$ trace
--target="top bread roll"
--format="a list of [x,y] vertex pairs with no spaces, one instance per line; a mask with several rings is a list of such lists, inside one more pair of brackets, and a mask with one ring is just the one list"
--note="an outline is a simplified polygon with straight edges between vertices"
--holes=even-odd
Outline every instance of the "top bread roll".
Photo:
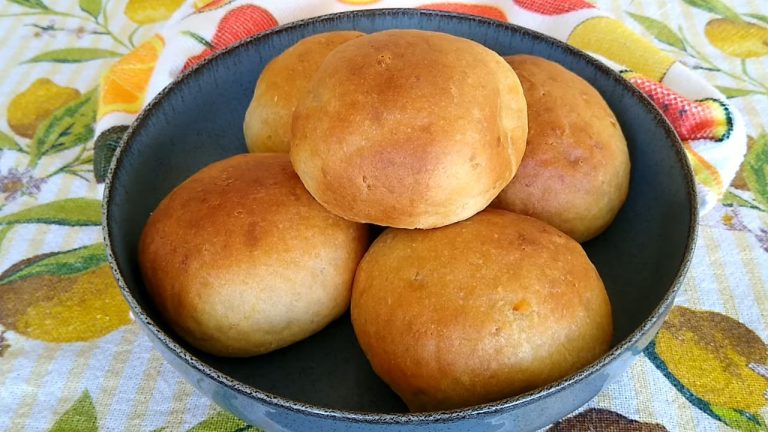
[[547,222],[580,242],[593,238],[606,229],[624,203],[628,192],[630,172],[630,163],[626,141],[615,116],[598,92],[584,80],[556,63],[535,56],[515,55],[506,58],[519,77],[527,100],[529,125],[525,157],[516,176],[494,202],[492,206],[535,217]]
[[521,87],[516,75],[500,56],[473,41],[441,33],[411,30],[390,30],[360,37],[343,44],[327,56],[294,112],[290,161],[311,194],[330,211],[349,220],[403,228],[434,228],[465,219],[485,208],[511,179],[519,166],[524,150],[527,131],[526,106]]
[[310,81],[328,54],[341,44],[365,34],[354,31],[337,31],[310,36],[300,41],[269,62],[262,72],[256,85],[253,98],[245,115],[244,132],[246,143],[250,152],[276,152],[287,153],[290,148],[291,119],[299,97],[307,90]]

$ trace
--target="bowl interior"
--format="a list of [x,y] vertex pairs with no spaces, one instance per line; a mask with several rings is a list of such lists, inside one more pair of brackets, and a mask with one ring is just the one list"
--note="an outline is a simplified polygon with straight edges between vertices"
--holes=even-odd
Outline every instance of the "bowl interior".
[[392,28],[415,28],[444,32],[475,40],[503,55],[527,52],[554,60],[587,80],[600,92],[615,113],[627,137],[632,165],[629,199],[608,231],[584,246],[602,276],[612,302],[615,325],[614,347],[628,339],[648,319],[678,281],[678,274],[689,252],[694,217],[695,201],[691,176],[676,137],[660,114],[627,83],[589,57],[552,40],[513,26],[484,20],[446,14],[391,10],[377,13],[355,13],[306,21],[257,37],[214,58],[176,82],[159,96],[135,123],[117,159],[107,186],[106,219],[110,247],[126,293],[139,319],[159,326],[161,340],[173,341],[205,365],[253,388],[289,399],[327,408],[376,413],[405,412],[405,406],[372,371],[356,342],[347,314],[313,337],[277,352],[249,359],[223,359],[194,350],[166,326],[147,295],[137,264],[137,243],[148,216],[166,194],[194,172],[215,161],[246,151],[242,130],[243,117],[250,100],[257,76],[268,61],[302,38],[319,32],[349,29],[371,32]]

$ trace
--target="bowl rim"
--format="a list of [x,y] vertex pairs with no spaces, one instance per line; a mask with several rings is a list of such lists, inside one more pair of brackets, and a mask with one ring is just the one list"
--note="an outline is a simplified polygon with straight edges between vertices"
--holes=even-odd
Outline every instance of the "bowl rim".
[[[102,231],[108,262],[120,289],[135,316],[154,337],[165,345],[171,353],[210,380],[266,405],[311,416],[373,424],[415,424],[445,422],[493,414],[534,403],[590,377],[615,360],[639,342],[657,323],[665,318],[681,286],[693,255],[698,227],[698,200],[693,172],[682,143],[669,122],[647,96],[608,66],[583,51],[545,34],[511,23],[465,14],[442,11],[406,8],[374,8],[327,14],[285,23],[234,44],[210,56],[178,76],[155,96],[133,121],[120,142],[112,159],[106,178],[102,203]],[[209,64],[236,53],[243,46],[260,42],[281,33],[342,17],[399,16],[405,15],[429,19],[461,21],[513,32],[542,41],[584,61],[603,75],[611,79],[630,94],[652,115],[672,146],[679,163],[683,167],[687,185],[686,192],[690,208],[688,217],[690,221],[682,261],[665,295],[641,325],[597,360],[577,372],[547,385],[519,395],[488,403],[457,409],[427,412],[405,413],[377,413],[329,408],[293,400],[264,391],[230,377],[205,363],[174,340],[150,318],[132,295],[123,277],[112,249],[110,225],[110,210],[114,177],[131,145],[133,136],[142,125],[154,107],[183,82],[195,75]]]

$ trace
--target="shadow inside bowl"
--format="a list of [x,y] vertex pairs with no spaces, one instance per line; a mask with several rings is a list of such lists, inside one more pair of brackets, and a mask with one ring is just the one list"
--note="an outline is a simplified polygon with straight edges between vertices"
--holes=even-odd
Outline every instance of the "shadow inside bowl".
[[267,392],[280,395],[292,400],[335,409],[365,412],[407,412],[407,408],[397,395],[382,381],[376,376],[356,341],[348,312],[323,330],[309,338],[279,350],[255,358],[226,360],[200,352],[195,352],[199,358],[231,377]]

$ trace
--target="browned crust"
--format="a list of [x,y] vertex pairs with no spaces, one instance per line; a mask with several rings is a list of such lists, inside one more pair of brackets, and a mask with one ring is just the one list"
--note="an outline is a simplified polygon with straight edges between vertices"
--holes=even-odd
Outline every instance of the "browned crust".
[[411,30],[391,30],[364,36],[345,43],[330,54],[315,76],[309,90],[300,101],[293,118],[292,163],[310,193],[329,210],[349,220],[408,228],[432,228],[465,219],[484,208],[511,179],[522,158],[527,130],[525,102],[517,78],[500,56],[475,42],[445,34]]
[[302,39],[269,62],[262,72],[254,90],[254,95],[246,113],[244,123],[244,133],[247,146],[250,152],[275,152],[288,153],[290,149],[291,125],[293,112],[300,97],[308,89],[311,79],[330,52],[340,45],[350,40],[365,35],[355,31],[338,31],[318,34]]
[[139,248],[139,262],[147,288],[163,316],[176,331],[193,345],[211,353],[224,356],[248,356],[267,352],[297,341],[319,330],[346,310],[355,268],[367,245],[367,228],[335,216],[324,209],[305,190],[284,154],[251,154],[236,156],[210,165],[189,178],[166,197],[150,217],[142,233]]
[[598,92],[581,78],[558,64],[536,56],[517,55],[506,58],[519,77],[527,100],[529,129],[525,156],[515,177],[494,202],[492,206],[532,216],[547,222],[579,241],[591,239],[606,229],[625,202],[629,186],[630,164],[626,141],[615,116]]
[[612,321],[610,303],[600,277],[579,244],[554,228],[536,219],[490,208],[462,222],[430,231],[389,229],[376,240],[360,263],[354,283],[351,307],[352,322],[359,342],[377,374],[395,390],[414,411],[449,409],[493,401],[537,388],[574,372],[594,361],[608,350],[612,333]]

